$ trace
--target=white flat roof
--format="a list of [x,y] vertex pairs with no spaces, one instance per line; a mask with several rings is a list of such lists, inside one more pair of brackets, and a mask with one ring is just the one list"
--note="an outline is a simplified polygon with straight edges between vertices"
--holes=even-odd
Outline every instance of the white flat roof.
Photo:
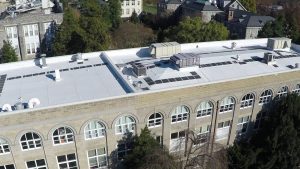
[[[206,42],[201,43],[181,44],[181,53],[192,53],[200,55],[200,66],[178,71],[167,58],[161,59],[154,59],[150,56],[148,47],[88,53],[82,54],[84,60],[82,64],[71,61],[72,55],[63,56],[59,57],[47,58],[48,68],[40,68],[38,60],[25,61],[0,65],[0,75],[6,75],[4,80],[0,81],[0,90],[3,83],[3,87],[0,99],[0,108],[5,104],[13,105],[17,103],[20,97],[23,103],[27,103],[30,98],[38,98],[41,103],[38,107],[46,107],[92,100],[103,99],[113,97],[123,96],[130,93],[139,93],[145,91],[155,91],[166,90],[175,87],[186,87],[192,85],[198,85],[228,81],[284,72],[298,70],[290,68],[296,63],[300,63],[300,57],[295,49],[299,47],[294,48],[288,51],[275,52],[266,49],[267,39],[258,39],[254,40],[236,40],[237,46],[234,50],[230,49],[232,41]],[[131,63],[137,61],[155,65],[147,70],[147,75],[141,77],[137,77],[132,74]],[[266,52],[272,52],[276,59],[276,66],[264,64],[261,60]],[[55,69],[59,69],[62,81],[56,82],[53,78]],[[238,54],[239,60],[235,59]]]

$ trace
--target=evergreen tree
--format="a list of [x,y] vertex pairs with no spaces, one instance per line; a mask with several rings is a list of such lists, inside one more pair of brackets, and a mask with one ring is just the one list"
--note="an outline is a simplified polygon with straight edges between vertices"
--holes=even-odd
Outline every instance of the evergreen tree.
[[136,136],[133,143],[133,147],[134,147],[131,153],[125,157],[125,159],[124,163],[126,168],[131,169],[178,169],[176,163],[173,158],[169,155],[153,137],[150,130],[146,127],[145,128],[141,130],[141,132],[140,136]]
[[135,11],[132,13],[132,17],[131,15],[130,20],[131,22],[137,24],[135,23],[139,23],[139,19],[137,13]]
[[112,28],[114,29],[118,28],[121,22],[121,4],[120,0],[110,0],[108,5],[110,17],[111,25],[112,23]]
[[272,169],[285,169],[298,168],[300,161],[300,97],[296,95],[289,95],[274,103],[268,112],[269,116],[264,122],[264,126],[251,138],[249,142],[240,143],[236,143],[229,149],[228,153],[230,161],[229,167],[233,169],[240,168],[246,168],[253,169],[257,168]]
[[18,61],[18,58],[15,50],[11,45],[9,41],[3,41],[3,46],[1,50],[1,63],[5,63],[14,62]]

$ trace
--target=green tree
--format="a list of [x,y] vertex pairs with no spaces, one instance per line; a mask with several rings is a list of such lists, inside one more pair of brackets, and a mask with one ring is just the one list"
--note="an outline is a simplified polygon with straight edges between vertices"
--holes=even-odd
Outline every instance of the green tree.
[[73,42],[77,40],[74,36],[79,37],[79,36],[83,37],[84,35],[84,31],[80,26],[79,22],[80,18],[80,14],[77,10],[70,7],[67,7],[64,12],[64,19],[62,24],[61,24],[56,32],[54,40],[52,46],[52,51],[51,55],[59,56],[60,55],[71,54],[74,52],[80,52],[81,48],[82,47],[78,48],[78,44],[81,42],[77,43],[71,43],[71,39]]
[[258,37],[264,38],[275,37],[282,37],[286,36],[285,33],[284,27],[285,23],[286,22],[284,17],[283,16],[279,16],[275,21],[270,21],[265,24],[261,31],[259,31]]
[[3,46],[1,50],[1,63],[5,63],[14,62],[18,61],[18,58],[15,50],[11,45],[9,41],[3,41]]
[[139,19],[137,13],[135,11],[132,13],[132,17],[131,15],[130,20],[131,22],[137,24],[135,23],[139,23]]
[[268,112],[269,116],[264,122],[264,126],[251,138],[249,142],[237,143],[229,149],[228,153],[230,161],[229,167],[233,169],[240,168],[246,168],[252,169],[256,168],[273,169],[285,169],[298,168],[300,161],[300,101],[300,97],[296,95],[289,95],[280,100],[275,102],[270,108]]
[[130,22],[125,22],[120,25],[118,29],[115,30],[112,34],[112,47],[117,49],[124,48],[132,48],[136,47],[147,46],[156,41],[156,37],[152,29],[146,27],[142,24],[134,24]]
[[179,21],[179,25],[166,30],[164,33],[164,41],[176,41],[182,43],[188,43],[206,41],[213,41],[224,40],[228,38],[229,33],[225,26],[219,23],[213,21],[208,23],[203,23],[199,17],[194,17],[196,18],[187,18],[180,22]]
[[111,40],[110,36],[109,31],[111,25],[109,21],[109,13],[108,8],[104,5],[100,5],[97,0],[81,0],[81,6],[80,11],[71,7],[67,6],[65,10],[63,23],[59,27],[56,33],[52,47],[52,55],[59,55],[72,54],[80,52],[89,52],[102,50],[106,50],[110,46]]
[[141,134],[140,135],[135,137],[134,140],[133,145],[133,149],[131,153],[125,157],[125,159],[124,163],[126,168],[131,169],[179,169],[176,163],[173,158],[169,155],[153,137],[150,130],[146,127],[145,128],[141,130]]
[[248,11],[256,13],[256,0],[240,0],[241,3]]
[[112,24],[112,28],[114,29],[118,28],[122,20],[121,19],[121,4],[120,0],[110,0],[108,4],[109,11],[111,24]]

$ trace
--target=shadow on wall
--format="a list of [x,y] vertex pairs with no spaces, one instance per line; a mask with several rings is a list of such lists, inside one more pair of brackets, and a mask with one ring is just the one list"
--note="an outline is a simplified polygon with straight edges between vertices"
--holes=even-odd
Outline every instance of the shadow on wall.
[[126,155],[131,152],[133,148],[133,144],[135,137],[132,132],[127,131],[123,136],[121,140],[119,140],[117,144],[117,148],[111,152],[110,157],[109,156],[111,164],[110,168],[113,169],[123,169],[124,167],[123,162]]

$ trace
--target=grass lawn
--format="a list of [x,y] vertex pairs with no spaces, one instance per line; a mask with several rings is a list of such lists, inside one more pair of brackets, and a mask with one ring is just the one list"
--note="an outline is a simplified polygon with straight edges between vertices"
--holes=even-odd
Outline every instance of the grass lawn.
[[155,4],[144,4],[143,7],[143,11],[149,13],[156,15],[157,13],[157,5]]

